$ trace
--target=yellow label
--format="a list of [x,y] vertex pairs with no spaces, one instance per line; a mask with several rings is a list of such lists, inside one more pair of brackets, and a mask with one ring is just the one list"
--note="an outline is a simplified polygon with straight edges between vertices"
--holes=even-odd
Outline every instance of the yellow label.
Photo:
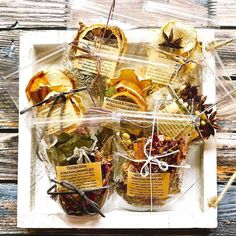
[[[142,177],[139,173],[135,173],[130,171],[128,171],[127,188],[127,195],[131,197],[150,197],[151,192],[150,189],[150,176],[144,177]],[[152,184],[152,197],[155,199],[162,199],[167,198],[169,191],[169,183],[170,173],[153,173],[151,174]]]
[[[102,180],[101,163],[99,162],[95,162],[93,163],[89,163],[73,165],[61,166],[56,166],[57,180],[60,181],[65,180],[73,184],[79,188],[83,189],[98,188],[102,187]],[[66,189],[59,185],[59,191],[66,191]]]
[[171,60],[161,57],[160,54],[158,54],[154,52],[152,52],[150,56],[150,61],[154,61],[158,63],[160,63],[160,65],[157,65],[149,64],[146,71],[145,79],[149,79],[156,83],[160,84],[165,85],[173,84],[177,79],[177,69],[179,68],[180,64],[173,60]]
[[[80,40],[78,47],[83,48],[86,50],[90,50],[92,55],[96,55],[99,57],[91,59],[87,58],[76,58],[74,62],[74,66],[79,69],[93,73],[97,74],[98,70],[97,69],[97,63],[101,63],[100,64],[100,74],[104,76],[111,77],[115,76],[114,75],[117,63],[117,59],[116,58],[119,54],[119,50],[120,49],[103,45],[102,44],[101,48],[99,43],[97,46],[93,42],[86,40]],[[86,54],[88,53],[83,51],[79,49],[77,51],[77,55],[81,55]],[[104,59],[104,57],[108,56],[112,56],[110,55],[114,56],[114,60]],[[97,62],[97,60],[100,60],[100,62]]]
[[140,107],[136,104],[129,102],[124,101],[110,98],[106,97],[105,96],[103,107],[114,111],[121,110],[135,111],[139,111],[140,109]]

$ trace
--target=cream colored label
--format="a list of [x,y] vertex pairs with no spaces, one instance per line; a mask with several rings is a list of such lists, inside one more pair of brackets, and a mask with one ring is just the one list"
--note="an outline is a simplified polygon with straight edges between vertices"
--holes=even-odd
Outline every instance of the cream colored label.
[[184,137],[189,141],[199,136],[198,132],[195,129],[192,124],[188,124],[181,122],[173,122],[175,123],[167,124],[158,124],[158,128],[163,135],[171,137],[171,138],[175,139],[182,136]]
[[[99,43],[97,46],[93,42],[86,40],[80,40],[78,47],[83,48],[86,50],[90,50],[92,55],[96,55],[98,56],[90,59],[88,58],[76,58],[74,62],[74,66],[79,69],[93,73],[97,74],[98,72],[99,62],[100,64],[100,74],[109,77],[113,77],[114,75],[117,63],[117,59],[116,59],[119,54],[119,49],[117,48],[107,46],[103,45],[100,47]],[[87,53],[79,49],[78,49],[76,54],[79,55],[83,55],[87,54]],[[114,59],[112,60],[107,59],[106,56],[114,56]]]
[[[144,177],[142,177],[139,173],[135,173],[130,171],[128,171],[127,188],[127,195],[131,197],[150,197],[151,192],[150,189],[150,176]],[[152,197],[158,199],[162,199],[167,198],[169,191],[169,183],[170,173],[153,173],[151,174],[152,186]]]
[[136,104],[120,100],[110,98],[106,97],[105,96],[103,107],[108,109],[116,111],[119,110],[137,111],[141,110],[140,109],[140,107]]
[[185,137],[187,141],[191,141],[199,136],[199,135],[195,128],[193,124],[190,120],[180,120],[183,119],[181,115],[175,114],[170,114],[173,113],[181,112],[181,111],[177,103],[173,101],[173,103],[167,106],[160,112],[164,113],[168,113],[172,116],[173,120],[174,121],[163,123],[158,123],[158,127],[157,128],[163,135],[168,136],[174,139],[181,137]]
[[[101,163],[99,162],[95,162],[93,163],[79,164],[75,165],[61,166],[56,166],[57,180],[60,181],[65,180],[75,185],[79,188],[83,189],[98,188],[102,187],[102,180]],[[59,191],[66,191],[66,189],[59,185]]]
[[155,61],[156,63],[160,63],[160,65],[157,65],[149,64],[146,71],[145,79],[149,79],[156,83],[164,85],[168,85],[173,83],[176,82],[177,78],[177,69],[179,68],[180,64],[179,65],[176,61],[167,59],[160,56],[161,55],[154,52],[150,55],[150,61]]
[[[74,118],[74,121],[72,122],[60,121],[62,120],[61,113],[61,104],[58,104],[54,105],[53,109],[51,112],[49,118],[48,116],[52,103],[43,106],[38,109],[38,115],[37,115],[39,119],[47,119],[48,123],[46,124],[45,125],[45,135],[47,136],[60,132],[62,128],[65,132],[70,132],[74,131],[78,124],[82,123],[81,122],[80,120],[76,121],[75,117],[76,118],[78,118],[78,115],[77,115],[71,102],[67,99],[65,107],[67,108],[63,110],[63,120],[70,119]],[[55,122],[52,121],[55,120]]]

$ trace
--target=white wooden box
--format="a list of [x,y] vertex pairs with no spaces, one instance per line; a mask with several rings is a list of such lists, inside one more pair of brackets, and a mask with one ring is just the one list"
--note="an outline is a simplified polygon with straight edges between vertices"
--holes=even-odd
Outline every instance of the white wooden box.
[[[50,185],[48,178],[44,170],[42,163],[36,159],[33,154],[31,144],[32,140],[31,133],[31,128],[29,120],[29,114],[19,116],[19,136],[18,181],[17,226],[27,228],[154,228],[158,229],[163,228],[213,228],[217,227],[217,209],[208,207],[208,200],[217,194],[217,175],[216,148],[215,139],[211,138],[205,143],[202,158],[199,152],[192,148],[189,155],[189,163],[192,169],[186,169],[184,175],[183,188],[189,187],[191,183],[194,183],[183,197],[181,198],[173,209],[160,212],[136,212],[119,209],[107,212],[105,218],[98,216],[85,216],[81,217],[67,216],[62,210],[57,203],[50,199],[46,192]],[[72,33],[65,33],[65,31],[46,31],[22,34],[20,40],[20,51],[19,96],[19,111],[29,106],[25,94],[25,89],[28,82],[36,70],[40,70],[42,68],[35,68],[34,62],[42,52],[54,48],[63,43],[72,39]],[[212,85],[212,79],[204,80],[203,91],[208,91],[208,102],[215,102],[215,92]],[[199,39],[211,40],[214,36],[212,31],[206,30],[198,30]],[[147,32],[143,35],[147,38]],[[214,63],[213,57],[210,63]],[[50,60],[48,60],[48,66],[50,66]],[[152,35],[151,30],[148,34]]]

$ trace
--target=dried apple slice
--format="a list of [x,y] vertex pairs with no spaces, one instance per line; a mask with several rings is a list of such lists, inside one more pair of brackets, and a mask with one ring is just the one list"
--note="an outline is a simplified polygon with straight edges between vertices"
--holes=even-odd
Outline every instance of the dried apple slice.
[[85,113],[85,109],[82,98],[77,94],[72,94],[71,96],[70,94],[70,99],[74,107],[74,108],[76,111],[82,113],[80,112]]
[[182,22],[178,21],[169,21],[168,23],[164,25],[161,29],[158,37],[157,42],[159,46],[163,46],[169,48],[175,49],[175,53],[179,54],[180,55],[184,55],[185,53],[189,52],[195,48],[197,41],[197,35],[196,31],[193,26],[183,24]]

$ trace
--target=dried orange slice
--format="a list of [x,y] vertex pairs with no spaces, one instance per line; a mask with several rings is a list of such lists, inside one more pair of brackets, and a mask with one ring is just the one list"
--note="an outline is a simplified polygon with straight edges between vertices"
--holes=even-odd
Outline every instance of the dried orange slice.
[[[99,45],[103,45],[113,47],[119,49],[120,54],[121,53],[125,52],[127,45],[127,40],[123,31],[119,28],[115,26],[107,26],[103,24],[95,24],[88,27],[87,27],[82,23],[80,23],[80,28],[77,33],[77,34],[74,39],[76,45],[81,39],[87,40],[94,43]],[[71,49],[76,49],[76,47],[75,47]]]
[[133,103],[137,104],[140,108],[140,111],[145,111],[147,110],[147,106],[148,105],[144,104],[143,100],[141,100],[134,95],[128,92],[124,91],[124,92],[117,93],[112,96],[111,98],[120,100]]
[[137,84],[131,83],[127,82],[129,81],[122,81],[116,85],[116,88],[118,92],[122,91],[126,91],[135,96],[141,101],[145,104],[145,97],[146,97],[144,92],[143,92],[142,88],[140,88]]
[[133,69],[122,69],[124,70],[120,70],[120,73],[118,78],[114,78],[109,81],[108,85],[109,87],[114,86],[117,88],[122,88],[129,90],[135,94],[138,94],[142,96],[142,97],[146,97],[146,95],[148,91],[152,86],[152,81],[150,80],[139,80]]
[[113,87],[116,89],[117,93],[113,94],[111,98],[113,98],[126,101],[127,102],[131,102],[137,104],[141,109],[139,110],[145,111],[147,108],[146,97],[148,92],[152,86],[152,81],[150,80],[146,80],[140,81],[135,73],[135,71],[131,69],[125,69],[120,71],[120,74],[118,78],[115,78],[111,79],[108,85],[109,87]]
[[48,94],[54,91],[57,92],[64,92],[69,91],[75,88],[76,85],[74,80],[69,74],[67,71],[65,71],[57,69],[52,69],[48,71],[41,71],[37,73],[32,77],[27,86],[25,91],[27,96],[28,100],[31,100],[34,104],[41,101],[45,99]]

